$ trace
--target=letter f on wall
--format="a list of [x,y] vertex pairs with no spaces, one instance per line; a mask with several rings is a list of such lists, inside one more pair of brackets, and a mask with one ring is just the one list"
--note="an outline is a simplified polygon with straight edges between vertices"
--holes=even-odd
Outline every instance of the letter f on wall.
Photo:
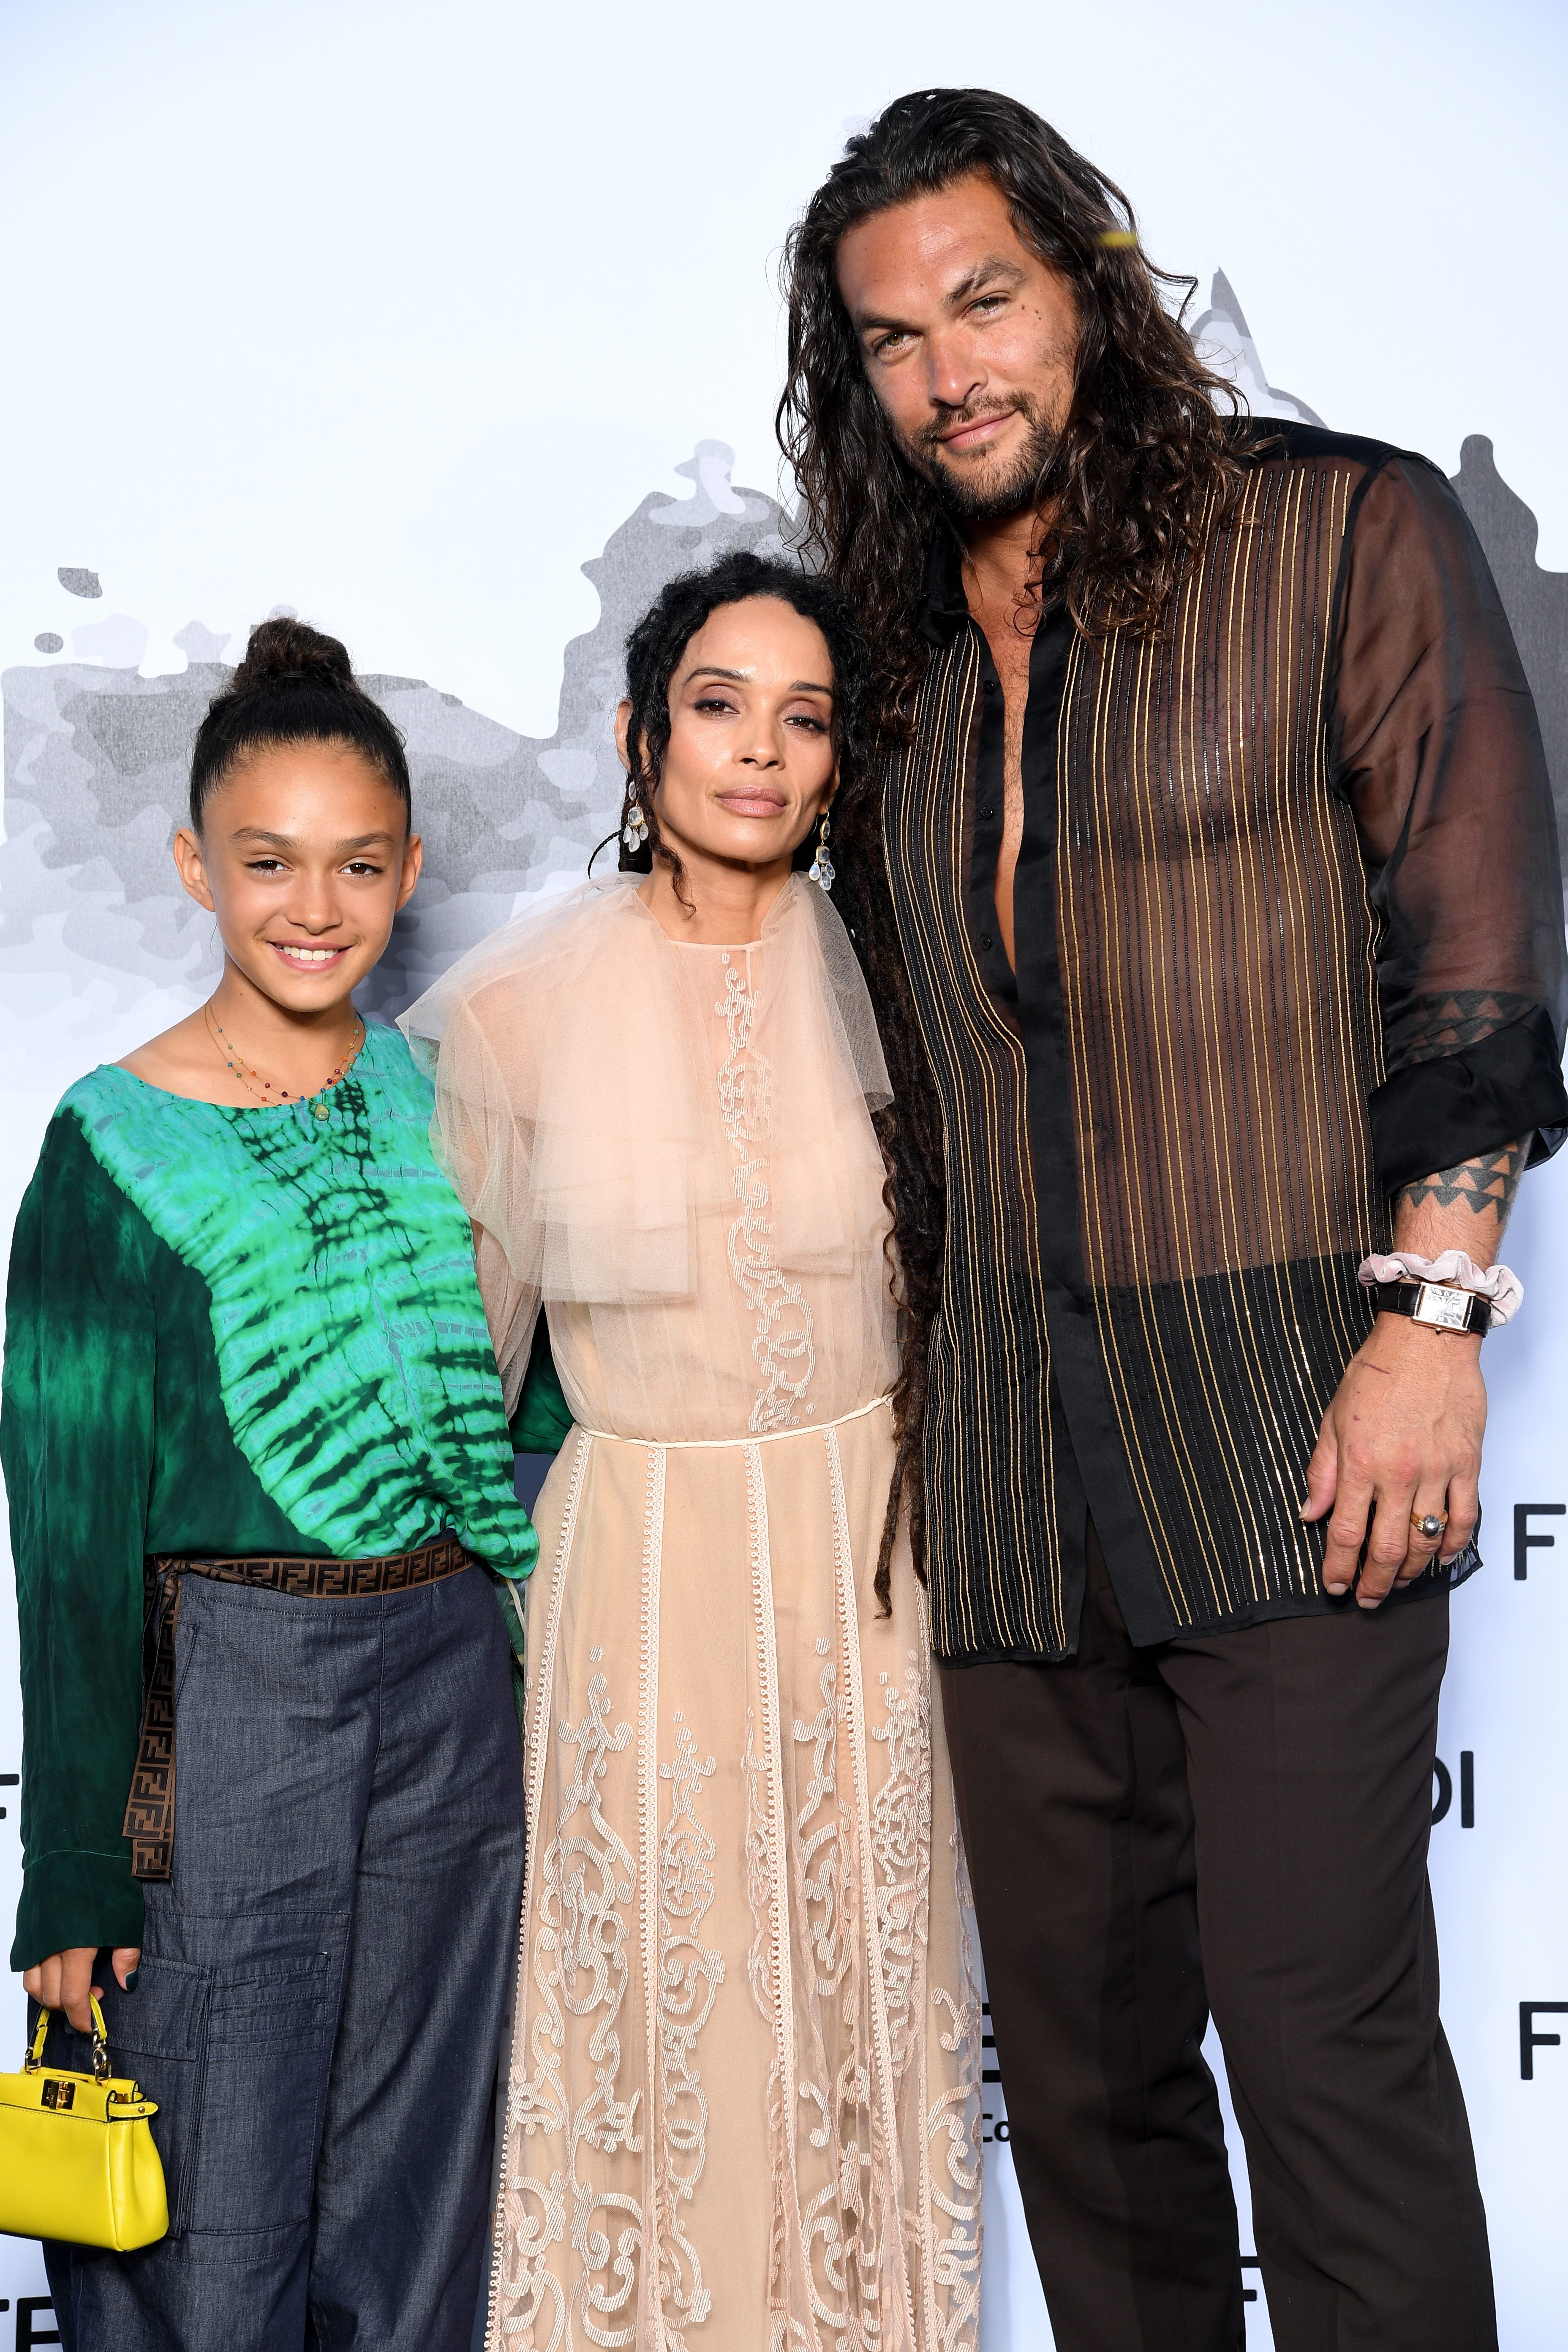
[[1532,2022],[1537,2014],[1568,2014],[1568,2001],[1521,2001],[1520,2007],[1521,2079],[1527,2081],[1533,2079],[1533,2052],[1536,2047],[1560,2046],[1562,2036],[1557,2032],[1537,2033]]
[[1528,1570],[1528,1550],[1538,1548],[1554,1548],[1555,1535],[1532,1533],[1529,1529],[1529,1520],[1533,1516],[1562,1516],[1568,1512],[1568,1506],[1561,1502],[1536,1505],[1516,1504],[1513,1507],[1514,1529],[1514,1580],[1526,1580]]

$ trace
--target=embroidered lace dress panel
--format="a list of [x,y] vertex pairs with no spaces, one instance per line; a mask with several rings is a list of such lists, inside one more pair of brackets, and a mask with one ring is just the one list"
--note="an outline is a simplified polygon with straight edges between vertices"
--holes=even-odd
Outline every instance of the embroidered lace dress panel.
[[977,2338],[980,2254],[979,2009],[966,1929],[967,1895],[921,1596],[905,1556],[895,1570],[893,1618],[879,1617],[870,1581],[891,1456],[890,1415],[886,1405],[825,1429],[732,1446],[673,1448],[574,1435],[540,1499],[542,1559],[529,1590],[529,1863],[489,2343],[533,2352],[638,2346],[683,2352],[749,2343],[797,2352],[972,2352]]
[[729,1050],[719,1070],[719,1100],[725,1138],[734,1157],[733,1179],[738,1211],[728,1233],[731,1272],[758,1321],[752,1351],[763,1379],[747,1420],[750,1430],[769,1433],[797,1424],[798,1408],[809,1390],[816,1361],[811,1311],[800,1286],[782,1273],[772,1247],[767,1154],[771,1126],[770,1066],[753,1044],[759,981],[753,974],[754,950],[721,950],[725,989],[715,1008],[723,1020]]
[[669,940],[625,884],[590,892],[481,950],[408,1016],[412,1036],[438,1042],[438,1145],[481,1229],[482,1281],[510,1397],[520,1383],[542,1295],[561,1381],[579,1420],[537,1506],[542,1557],[528,1599],[528,1863],[489,2340],[497,2352],[766,2347],[770,2352],[973,2352],[978,2325],[981,2163],[978,2003],[965,1926],[967,1896],[921,1591],[904,1549],[895,1556],[892,1617],[880,1617],[871,1588],[891,1466],[896,1338],[879,1155],[867,1109],[888,1096],[868,1003],[837,919],[812,889],[791,883],[752,947],[697,948]]

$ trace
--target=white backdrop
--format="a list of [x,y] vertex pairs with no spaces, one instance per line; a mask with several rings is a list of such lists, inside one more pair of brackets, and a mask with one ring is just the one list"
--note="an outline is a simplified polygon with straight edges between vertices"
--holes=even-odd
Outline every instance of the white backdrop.
[[[1561,755],[1568,741],[1568,458],[1558,422],[1568,327],[1549,286],[1568,174],[1559,121],[1568,21],[1545,0],[1468,8],[1326,0],[1308,17],[1145,0],[978,18],[931,1],[803,0],[789,9],[606,4],[569,13],[496,0],[360,1],[3,0],[0,245],[9,332],[0,385],[6,838],[0,859],[0,1229],[9,1221],[58,1092],[197,1002],[211,971],[210,932],[174,897],[165,852],[190,726],[250,622],[283,603],[342,635],[408,729],[432,866],[384,979],[383,1007],[553,876],[578,869],[614,796],[605,732],[624,626],[658,578],[714,544],[776,530],[777,249],[848,127],[923,81],[998,83],[1038,107],[1129,189],[1155,257],[1200,277],[1207,341],[1229,352],[1255,396],[1424,450],[1456,475],[1465,450],[1462,487],[1500,567]],[[1515,1513],[1568,1498],[1560,1401],[1568,1367],[1568,1279],[1549,1244],[1568,1221],[1568,1155],[1526,1182],[1508,1250],[1531,1290],[1524,1317],[1488,1344],[1487,1572],[1458,1597],[1440,1745],[1452,1798],[1433,1835],[1448,2029],[1466,2084],[1490,2216],[1505,2352],[1553,2352],[1563,2342],[1568,2045],[1521,2046],[1521,2004],[1568,2002],[1568,1911],[1560,1861],[1568,1750],[1557,1664],[1568,1644],[1568,1518],[1527,1517],[1515,1572]],[[989,2147],[984,2352],[1040,2352],[1049,2342],[1002,2139]],[[0,2350],[49,2338],[37,2250],[0,2240]],[[0,1636],[0,1769],[19,1769],[8,1580]],[[16,1894],[16,1792],[0,1787],[0,1919]],[[0,1990],[0,2058],[21,2035],[20,1989]],[[1248,2305],[1249,2352],[1270,2342],[1262,2301]]]

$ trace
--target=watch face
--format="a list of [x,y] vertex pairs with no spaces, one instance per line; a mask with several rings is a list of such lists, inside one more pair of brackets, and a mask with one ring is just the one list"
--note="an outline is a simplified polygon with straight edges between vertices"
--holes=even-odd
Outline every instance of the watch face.
[[1468,1328],[1470,1307],[1470,1294],[1463,1290],[1432,1284],[1423,1284],[1413,1318],[1439,1328],[1461,1330]]

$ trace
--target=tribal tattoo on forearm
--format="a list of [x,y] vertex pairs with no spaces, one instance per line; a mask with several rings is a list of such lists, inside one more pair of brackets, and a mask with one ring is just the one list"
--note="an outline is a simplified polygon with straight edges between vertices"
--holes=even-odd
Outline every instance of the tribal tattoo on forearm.
[[1478,1218],[1494,1217],[1500,1228],[1507,1221],[1523,1169],[1526,1144],[1522,1139],[1403,1187],[1395,1193],[1393,1205],[1396,1217],[1402,1207],[1416,1208],[1428,1202],[1446,1209],[1459,1203],[1470,1209]]
[[1531,1009],[1532,999],[1505,991],[1476,989],[1429,993],[1414,998],[1387,1028],[1386,1045],[1390,1070],[1443,1056],[1480,1042],[1516,1022]]

